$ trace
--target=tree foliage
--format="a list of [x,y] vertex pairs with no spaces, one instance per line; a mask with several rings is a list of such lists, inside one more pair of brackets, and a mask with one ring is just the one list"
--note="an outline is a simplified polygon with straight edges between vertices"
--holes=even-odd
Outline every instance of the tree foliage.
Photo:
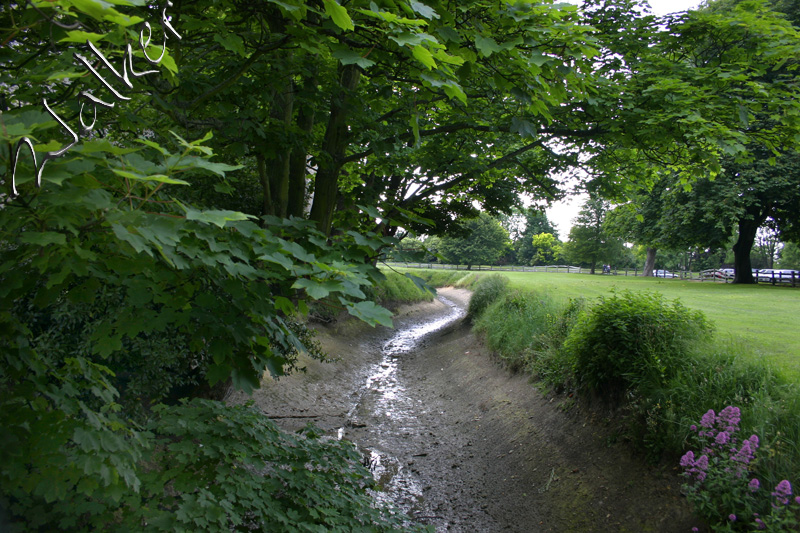
[[622,240],[611,235],[605,227],[605,221],[610,205],[607,201],[592,193],[584,203],[570,231],[569,239],[563,247],[563,252],[568,261],[588,266],[594,275],[597,264],[604,263],[612,263],[621,256],[624,246]]
[[[312,301],[323,301],[372,324],[390,324],[389,313],[367,299],[364,289],[381,276],[372,263],[406,231],[441,233],[466,216],[510,210],[522,193],[549,200],[562,194],[552,176],[582,163],[593,167],[600,186],[611,191],[626,187],[610,170],[624,168],[631,179],[648,181],[652,162],[690,177],[719,172],[719,155],[729,154],[735,164],[752,164],[747,152],[788,150],[797,136],[798,89],[789,77],[800,47],[793,29],[757,1],[744,2],[729,14],[694,14],[663,21],[633,15],[633,4],[625,0],[591,1],[584,8],[548,2],[365,0],[270,0],[258,3],[202,0],[157,6],[143,2],[55,1],[6,4],[0,15],[3,46],[0,50],[0,170],[4,187],[0,212],[0,341],[1,502],[17,520],[30,516],[40,528],[91,528],[95,515],[124,523],[133,516],[176,527],[238,527],[242,514],[262,517],[263,504],[250,499],[248,511],[226,507],[225,491],[238,488],[230,476],[253,482],[245,465],[259,453],[245,446],[240,457],[196,458],[194,438],[219,421],[238,419],[230,434],[255,438],[246,415],[230,414],[216,404],[195,404],[181,412],[151,405],[188,396],[213,395],[212,386],[229,382],[250,391],[266,370],[276,375],[292,369],[298,350],[316,352],[310,334],[297,319]],[[337,512],[317,503],[331,496],[319,493],[320,500],[257,520],[256,528],[284,518],[318,529],[345,521],[368,525],[370,512],[347,497]],[[499,225],[484,214],[472,221],[487,236],[460,247],[471,255],[455,262],[491,263],[508,240]],[[201,472],[196,493],[169,465],[170,461]],[[338,473],[350,473],[346,457],[325,474],[339,487]],[[297,479],[320,473],[298,459]],[[181,414],[192,420],[192,432],[175,429]],[[365,528],[392,527],[391,519]],[[162,466],[148,472],[149,459]]]
[[562,246],[553,234],[549,233],[540,233],[535,235],[531,238],[532,244],[532,248],[534,252],[531,261],[531,265],[545,265],[557,263],[562,258],[563,252]]
[[463,236],[455,237],[443,237],[439,245],[439,251],[448,263],[459,265],[492,265],[500,258],[510,243],[506,231],[497,220],[482,212],[479,217],[462,221]]
[[533,239],[535,235],[545,233],[553,235],[556,241],[558,238],[558,233],[548,219],[546,213],[534,208],[528,208],[524,213],[524,228],[514,240],[513,244],[516,254],[516,260],[518,264],[531,264],[537,251],[533,248]]

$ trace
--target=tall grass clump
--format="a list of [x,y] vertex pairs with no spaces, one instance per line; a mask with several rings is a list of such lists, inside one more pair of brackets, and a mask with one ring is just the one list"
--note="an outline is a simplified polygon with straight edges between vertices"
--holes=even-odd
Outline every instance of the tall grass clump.
[[564,342],[564,350],[571,361],[578,384],[585,389],[618,402],[641,387],[661,386],[668,382],[687,359],[694,344],[704,341],[712,332],[712,327],[701,312],[690,310],[676,301],[667,303],[659,293],[625,291],[608,297],[601,297],[584,311]]
[[430,270],[414,270],[414,275],[426,281],[426,283],[434,287],[459,286],[457,287],[469,288],[474,285],[479,277],[474,273],[464,271],[452,270],[444,270],[432,269]]
[[474,319],[480,316],[483,312],[493,302],[505,294],[508,289],[508,285],[509,281],[507,277],[500,274],[493,274],[484,277],[480,277],[474,286],[472,295],[470,299],[467,311],[467,315]]
[[532,354],[542,351],[550,343],[548,335],[562,312],[562,305],[556,304],[547,294],[525,291],[515,290],[503,294],[485,308],[475,321],[474,329],[485,336],[488,347],[494,352],[498,354],[511,370],[518,371],[529,367],[532,362]]
[[527,366],[532,375],[557,392],[561,392],[574,382],[571,365],[563,347],[566,339],[577,322],[587,304],[586,298],[575,298],[548,317],[548,326],[546,331],[539,339],[531,351]]
[[405,303],[424,301],[432,301],[434,298],[434,293],[428,290],[425,290],[417,286],[412,279],[402,274],[390,271],[384,273],[386,278],[372,288],[372,298],[378,303],[388,302]]

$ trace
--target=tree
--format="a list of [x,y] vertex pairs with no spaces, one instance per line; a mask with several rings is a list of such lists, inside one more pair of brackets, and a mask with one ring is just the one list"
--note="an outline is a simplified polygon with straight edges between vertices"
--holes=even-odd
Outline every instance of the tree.
[[800,270],[800,246],[793,242],[788,242],[783,245],[780,252],[779,267],[782,269],[791,269]]
[[552,225],[543,211],[532,207],[524,211],[524,229],[514,241],[514,248],[516,252],[516,260],[518,264],[530,264],[533,259],[536,252],[533,245],[533,236],[543,233],[552,234],[557,242],[558,238],[558,232]]
[[533,256],[530,262],[531,265],[546,265],[556,263],[561,259],[563,251],[560,243],[552,233],[540,233],[532,237],[532,242]]
[[564,246],[564,254],[570,262],[575,262],[588,265],[591,270],[591,274],[595,273],[596,265],[601,262],[613,262],[614,258],[620,255],[624,246],[621,240],[613,237],[608,233],[604,225],[606,215],[609,209],[609,203],[601,198],[596,193],[592,193],[583,205],[570,232],[569,239]]
[[778,233],[768,227],[763,227],[758,230],[755,243],[751,255],[751,263],[753,268],[762,269],[768,268],[772,269],[779,251],[779,245],[780,243]]
[[611,235],[619,237],[628,242],[632,242],[643,246],[645,251],[643,275],[652,277],[656,264],[656,256],[658,248],[663,245],[663,236],[671,230],[666,226],[670,222],[662,218],[663,204],[663,193],[668,192],[667,181],[663,179],[653,185],[652,189],[643,188],[633,189],[625,195],[628,202],[617,206],[608,213],[606,227]]
[[499,259],[504,252],[509,241],[508,234],[498,221],[485,213],[481,213],[478,218],[461,221],[461,227],[465,237],[443,237],[439,245],[439,251],[449,264],[467,265],[469,269],[473,265],[492,265]]
[[[660,165],[646,170],[653,173],[655,186],[633,194],[629,205],[621,209],[626,214],[617,219],[626,221],[621,225],[640,242],[650,247],[647,265],[654,263],[656,245],[672,247],[696,246],[716,248],[724,245],[735,232],[737,239],[734,245],[735,283],[754,283],[750,258],[757,231],[769,218],[778,229],[789,235],[794,233],[792,215],[796,211],[798,185],[796,169],[796,156],[788,143],[765,142],[761,134],[766,131],[775,131],[776,125],[785,119],[765,108],[752,107],[747,109],[737,103],[740,122],[739,131],[742,138],[734,143],[745,147],[750,156],[744,158],[735,156],[730,148],[712,173],[718,175],[705,177],[692,186],[686,174],[678,171],[679,183],[674,169]],[[725,1],[710,3],[707,9],[697,15],[702,19],[732,13],[744,20],[761,19],[762,31],[772,31],[775,35],[792,34],[786,22],[780,23],[765,2]],[[791,62],[752,72],[761,86],[781,87],[794,78],[795,63]],[[694,63],[703,58],[704,50],[722,50],[738,61],[747,58],[716,37],[692,36],[698,49],[692,55]],[[730,97],[737,102],[741,102],[739,81],[731,85],[719,85],[718,90],[731,91]],[[703,59],[705,68],[716,64]],[[785,8],[789,3],[779,2]]]

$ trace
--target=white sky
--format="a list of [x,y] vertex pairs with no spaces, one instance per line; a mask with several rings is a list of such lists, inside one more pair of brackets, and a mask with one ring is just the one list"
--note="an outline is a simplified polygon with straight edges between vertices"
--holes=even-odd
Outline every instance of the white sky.
[[[566,240],[572,225],[572,221],[577,215],[580,209],[581,204],[585,201],[586,195],[569,196],[564,200],[555,204],[550,208],[546,210],[548,218],[557,228],[559,232],[559,236],[562,241]],[[660,16],[680,11],[685,11],[690,9],[697,8],[700,4],[702,0],[648,0],[654,15]],[[581,0],[567,0],[569,3],[578,4]]]

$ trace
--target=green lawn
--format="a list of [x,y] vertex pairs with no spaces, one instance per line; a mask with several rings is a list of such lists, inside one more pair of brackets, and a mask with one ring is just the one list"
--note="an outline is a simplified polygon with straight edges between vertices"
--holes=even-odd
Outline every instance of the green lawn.
[[686,306],[703,311],[716,325],[720,336],[727,335],[742,338],[757,349],[764,360],[774,364],[793,379],[800,380],[800,288],[781,287],[763,284],[745,286],[721,283],[602,275],[510,272],[503,272],[511,281],[512,286],[536,289],[544,289],[563,300],[580,296],[591,298],[609,293],[613,289],[647,290],[661,292],[667,299],[678,299]]

